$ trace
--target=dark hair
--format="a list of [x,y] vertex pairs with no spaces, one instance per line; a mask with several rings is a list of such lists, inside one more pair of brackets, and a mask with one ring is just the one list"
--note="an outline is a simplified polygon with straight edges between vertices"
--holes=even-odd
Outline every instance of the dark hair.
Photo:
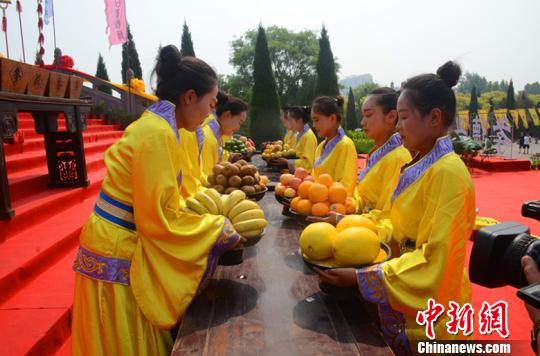
[[457,84],[461,74],[461,69],[459,65],[452,61],[448,61],[437,70],[437,74],[422,74],[409,79],[402,84],[402,90],[406,92],[407,97],[415,107],[417,107],[422,115],[426,115],[435,108],[439,108],[442,112],[446,127],[451,126],[454,120],[456,109],[456,101],[455,94],[452,88]]
[[308,106],[295,106],[290,108],[289,107],[288,114],[290,116],[296,120],[302,119],[303,122],[306,123],[309,121],[310,117],[310,112],[311,108]]
[[375,97],[375,101],[377,106],[382,106],[384,114],[388,114],[391,110],[396,110],[399,93],[395,90],[391,88],[387,87],[381,87],[373,90],[367,95]]
[[213,87],[217,84],[217,76],[214,70],[208,64],[201,60],[194,57],[183,57],[177,47],[173,45],[169,45],[160,49],[152,75],[157,74],[157,85],[155,93],[160,99],[164,99],[172,102],[177,103],[179,96],[189,90],[194,90],[198,96],[204,95],[211,91]]
[[312,104],[312,108],[316,113],[328,116],[335,114],[337,118],[338,122],[340,122],[342,118],[342,114],[344,101],[343,97],[339,96],[334,97],[326,96],[320,96],[315,98]]
[[240,99],[232,96],[222,91],[219,91],[217,97],[216,113],[219,118],[223,113],[228,111],[234,116],[242,113],[247,111],[248,107],[246,103]]

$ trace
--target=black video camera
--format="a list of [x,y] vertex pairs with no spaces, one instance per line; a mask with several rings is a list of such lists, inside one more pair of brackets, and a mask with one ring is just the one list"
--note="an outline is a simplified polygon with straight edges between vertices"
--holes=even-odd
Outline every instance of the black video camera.
[[[471,282],[490,288],[494,288],[509,285],[519,288],[518,296],[532,306],[540,309],[540,283],[529,285],[521,267],[521,258],[526,255],[530,256],[540,267],[540,239],[531,235],[527,226],[514,222],[507,222],[486,227],[478,231],[472,251],[469,266],[469,274]],[[533,201],[522,204],[522,216],[540,220],[540,201]]]

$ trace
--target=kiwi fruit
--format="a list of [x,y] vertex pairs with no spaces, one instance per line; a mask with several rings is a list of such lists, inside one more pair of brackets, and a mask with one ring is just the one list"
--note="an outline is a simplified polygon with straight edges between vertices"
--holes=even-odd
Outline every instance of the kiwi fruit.
[[208,176],[207,180],[210,185],[215,185],[216,183],[216,176],[212,174]]
[[213,168],[213,172],[216,176],[220,174],[222,174],[223,170],[224,167],[222,165],[218,164],[216,164]]
[[257,192],[253,186],[245,185],[246,186],[242,186],[241,190],[245,193],[249,195],[249,194],[253,194]]
[[236,175],[232,175],[234,176],[229,177],[228,182],[229,186],[234,187],[240,187],[242,184],[242,178]]
[[218,175],[217,175],[215,180],[218,185],[222,185],[224,187],[228,186],[227,185],[228,179],[225,175],[221,174],[220,174]]
[[247,175],[242,177],[242,185],[246,186],[251,186],[255,184],[255,178],[249,175]]
[[225,189],[224,194],[230,194],[234,191],[238,189],[239,188],[232,187],[228,187],[230,188]]
[[213,187],[218,193],[223,194],[225,190],[225,187],[222,185],[217,184],[219,185],[214,185]]

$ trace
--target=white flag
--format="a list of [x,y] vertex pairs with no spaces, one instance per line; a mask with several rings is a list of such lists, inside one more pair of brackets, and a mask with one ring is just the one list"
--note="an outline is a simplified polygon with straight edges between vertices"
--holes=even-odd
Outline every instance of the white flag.
[[50,22],[50,20],[54,15],[54,11],[53,0],[45,0],[45,8],[44,21],[47,26]]

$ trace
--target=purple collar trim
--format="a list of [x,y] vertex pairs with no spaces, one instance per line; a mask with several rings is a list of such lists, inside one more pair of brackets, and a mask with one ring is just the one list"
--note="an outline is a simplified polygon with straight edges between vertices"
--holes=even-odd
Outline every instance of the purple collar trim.
[[[307,133],[310,129],[310,126],[306,123],[303,128],[302,131],[301,130],[296,138],[295,147],[295,148],[297,147],[299,142],[303,135]],[[293,134],[294,136],[294,131]]]
[[391,200],[392,202],[406,189],[422,176],[427,169],[428,169],[442,157],[449,153],[454,152],[452,141],[447,135],[442,137],[438,138],[432,150],[420,160],[407,168],[401,173],[398,184],[392,196]]
[[358,178],[357,182],[359,183],[376,164],[387,154],[392,151],[396,148],[402,145],[401,138],[399,134],[395,133],[380,147],[376,150],[370,153],[367,162],[365,169],[358,174]]
[[314,166],[315,168],[319,166],[331,153],[334,149],[335,147],[341,140],[345,135],[345,134],[344,130],[340,127],[339,127],[337,136],[335,137],[331,140],[326,142],[322,153],[320,157],[314,162]]
[[223,149],[221,142],[220,132],[220,126],[219,122],[215,119],[213,119],[208,122],[208,126],[209,126],[217,141],[218,147],[218,161],[217,163],[221,162],[222,157]]
[[174,132],[178,142],[180,141],[180,139],[177,127],[175,113],[175,105],[167,100],[160,100],[147,108],[147,110],[158,116],[164,119],[169,125]]

